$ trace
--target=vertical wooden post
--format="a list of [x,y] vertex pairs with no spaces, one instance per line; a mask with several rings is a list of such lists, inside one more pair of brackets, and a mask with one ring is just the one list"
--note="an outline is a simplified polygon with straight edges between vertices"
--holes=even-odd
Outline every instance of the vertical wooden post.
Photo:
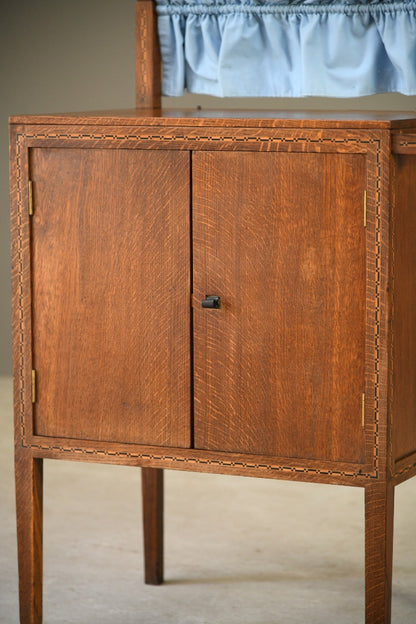
[[42,541],[43,519],[42,507],[43,493],[43,459],[33,459],[31,452],[21,449],[16,454],[15,468],[16,486],[16,507],[19,575],[20,618],[21,624],[42,624],[42,577],[43,573],[42,556]]
[[142,490],[143,512],[144,550],[145,572],[145,584],[158,585],[163,582],[163,469],[142,468]]
[[366,596],[366,624],[390,624],[391,618],[392,570],[393,548],[394,498],[394,486],[389,482],[377,482],[365,487],[365,574]]
[[154,4],[153,0],[136,0],[136,26],[135,30],[136,48],[136,108],[142,109],[147,108],[156,109],[161,107],[161,66],[159,46],[157,30],[157,21]]

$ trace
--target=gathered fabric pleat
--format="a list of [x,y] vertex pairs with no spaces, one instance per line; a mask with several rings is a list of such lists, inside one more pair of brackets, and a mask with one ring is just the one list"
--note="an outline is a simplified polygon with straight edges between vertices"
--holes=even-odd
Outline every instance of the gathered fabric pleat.
[[333,0],[156,0],[162,65],[162,93],[168,96],[179,96],[185,91],[223,97],[229,96],[296,97],[310,96],[353,97],[386,92],[397,92],[409,95],[416,95],[416,1],[394,2]]

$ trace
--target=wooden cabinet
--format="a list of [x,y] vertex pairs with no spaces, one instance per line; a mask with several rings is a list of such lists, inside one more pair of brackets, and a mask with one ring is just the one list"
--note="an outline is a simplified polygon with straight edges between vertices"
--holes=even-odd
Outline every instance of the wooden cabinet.
[[[353,485],[366,490],[366,624],[389,623],[390,615],[394,485],[416,474],[416,335],[415,325],[416,218],[413,203],[416,187],[416,120],[410,115],[312,116],[235,113],[229,115],[129,111],[99,115],[16,117],[11,119],[11,166],[17,506],[22,624],[41,622],[42,459],[51,458],[128,464],[143,467],[146,582],[159,583],[163,578],[162,468]],[[218,297],[218,307],[202,307],[209,297]]]

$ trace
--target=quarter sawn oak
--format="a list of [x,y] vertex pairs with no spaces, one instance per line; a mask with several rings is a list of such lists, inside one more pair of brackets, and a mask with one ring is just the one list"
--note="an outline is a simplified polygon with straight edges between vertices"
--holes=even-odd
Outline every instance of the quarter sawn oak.
[[[141,466],[146,584],[163,582],[163,468],[357,486],[365,492],[365,624],[391,624],[394,486],[416,474],[416,291],[413,283],[416,272],[416,115],[409,113],[161,110],[160,61],[153,1],[136,1],[136,110],[11,117],[10,154],[16,500],[21,624],[42,623],[42,466],[44,458]],[[202,308],[201,302],[211,295],[221,298],[219,309]]]

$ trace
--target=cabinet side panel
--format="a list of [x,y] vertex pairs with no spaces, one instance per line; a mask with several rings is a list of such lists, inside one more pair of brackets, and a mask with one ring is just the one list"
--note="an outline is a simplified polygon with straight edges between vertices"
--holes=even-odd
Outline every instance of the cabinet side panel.
[[123,150],[119,149],[33,149],[31,156],[34,204],[31,238],[34,366],[36,371],[35,435],[173,446],[190,446],[190,323],[189,300],[190,275],[189,262],[189,157],[186,153]]
[[392,373],[393,385],[391,412],[393,427],[393,455],[396,462],[416,452],[416,155],[396,155],[395,160],[393,190],[392,259],[392,284],[393,288],[392,309],[393,365]]

